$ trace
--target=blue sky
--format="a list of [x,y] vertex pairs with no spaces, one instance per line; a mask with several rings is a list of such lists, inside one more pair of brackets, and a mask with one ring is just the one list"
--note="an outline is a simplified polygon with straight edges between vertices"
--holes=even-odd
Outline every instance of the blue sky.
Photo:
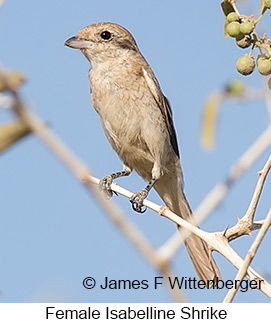
[[[260,134],[270,121],[263,101],[244,104],[223,104],[219,120],[216,149],[208,153],[200,145],[200,124],[204,102],[211,92],[224,87],[229,81],[237,78],[244,79],[252,87],[261,88],[263,79],[256,73],[246,78],[239,76],[235,69],[236,60],[246,52],[236,47],[233,40],[223,38],[223,26],[224,20],[220,7],[220,1],[210,3],[173,0],[169,1],[141,0],[135,2],[106,0],[102,2],[85,0],[75,1],[15,1],[7,0],[0,10],[0,33],[1,41],[0,62],[4,67],[24,71],[27,81],[20,91],[24,101],[41,117],[50,124],[51,128],[90,168],[95,176],[100,177],[121,169],[121,163],[104,136],[98,117],[91,104],[87,74],[90,65],[80,52],[64,47],[65,40],[74,35],[84,26],[101,21],[109,21],[121,24],[133,34],[141,51],[153,69],[165,94],[171,102],[181,155],[185,182],[185,191],[193,210],[217,182],[224,179],[230,166]],[[150,280],[159,275],[111,223],[94,200],[74,177],[38,139],[31,136],[1,155],[0,164],[1,215],[0,236],[0,255],[1,259],[0,276],[0,302],[66,301],[71,302],[171,302],[171,298],[165,289],[156,290],[86,290],[81,286],[84,277],[91,276],[101,283],[106,275],[112,279]],[[220,231],[235,223],[234,213],[241,217],[248,207],[257,179],[257,173],[263,166],[268,156],[267,151],[231,191],[221,206],[201,226],[208,231]],[[175,225],[149,211],[142,216],[132,211],[129,201],[121,197],[114,197],[114,201],[120,205],[126,214],[150,240],[158,248],[175,232]],[[266,256],[270,251],[270,233],[268,233],[252,265],[270,280],[271,259]],[[226,291],[211,291],[187,290],[186,294],[189,301],[200,302],[218,302],[223,300]],[[183,247],[173,261],[173,267],[178,276],[195,277],[195,272]],[[256,215],[256,219],[264,219],[270,207],[271,182],[268,177]],[[243,293],[239,292],[236,298],[237,302],[267,302],[267,297],[257,291]],[[140,190],[146,184],[134,173],[129,178],[121,179],[117,182],[132,191]],[[215,254],[224,279],[233,279],[237,271],[219,255]],[[249,237],[243,237],[230,244],[244,257],[253,240]],[[0,111],[0,122],[11,120],[13,116],[6,111]],[[162,203],[153,191],[149,197],[156,202]],[[270,18],[261,26],[270,31]],[[257,8],[258,1],[249,2]]]

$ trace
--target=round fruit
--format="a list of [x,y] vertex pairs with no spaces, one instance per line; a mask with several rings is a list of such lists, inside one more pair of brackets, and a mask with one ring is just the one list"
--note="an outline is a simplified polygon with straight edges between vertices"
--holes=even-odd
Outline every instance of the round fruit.
[[269,56],[266,54],[259,54],[257,57],[256,64],[257,62],[257,66],[260,62],[261,64],[261,61],[264,61],[269,59]]
[[238,21],[238,15],[234,12],[232,12],[228,14],[227,17],[227,21],[230,23],[236,21]]
[[271,76],[268,81],[268,86],[271,91]]
[[259,73],[263,75],[267,75],[271,74],[271,62],[266,55],[259,55],[258,59],[257,60],[257,66]]
[[254,27],[252,23],[250,22],[244,22],[244,23],[240,25],[240,32],[245,35],[248,35],[253,31]]
[[254,58],[246,54],[246,55],[243,56],[239,58],[236,64],[236,67],[239,73],[240,73],[243,75],[247,75],[251,74],[254,70],[255,66]]
[[244,49],[245,48],[249,47],[251,44],[252,43],[252,39],[251,39],[250,35],[246,35],[240,34],[236,39],[236,43],[239,47]]
[[270,57],[266,54],[259,54],[257,58],[257,66],[258,64],[261,60],[268,60],[269,58]]
[[270,8],[271,8],[271,0],[265,0],[265,7]]
[[229,36],[236,38],[235,37],[239,36],[240,32],[240,23],[235,21],[230,23],[229,23],[226,29],[227,32]]

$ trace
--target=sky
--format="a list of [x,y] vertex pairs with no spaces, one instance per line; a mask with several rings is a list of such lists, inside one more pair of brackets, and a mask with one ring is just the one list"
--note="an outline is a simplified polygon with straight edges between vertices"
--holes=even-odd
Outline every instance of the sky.
[[[164,93],[170,100],[181,154],[185,185],[185,191],[192,208],[195,209],[206,195],[218,182],[223,180],[232,164],[264,130],[270,121],[265,104],[262,100],[246,104],[226,103],[221,106],[215,149],[207,151],[202,147],[200,139],[200,126],[204,103],[211,92],[225,88],[227,83],[235,79],[243,80],[252,88],[260,88],[267,80],[254,73],[248,77],[239,76],[235,68],[236,60],[247,51],[236,47],[232,39],[225,39],[223,35],[224,18],[220,8],[220,1],[213,1],[207,5],[202,1],[195,2],[174,0],[170,1],[144,0],[132,1],[116,0],[92,1],[88,0],[6,1],[0,11],[0,66],[10,69],[22,71],[26,76],[27,80],[20,93],[26,105],[42,118],[70,149],[88,165],[94,175],[100,178],[115,171],[121,170],[121,163],[104,136],[98,117],[91,104],[87,74],[90,65],[80,52],[64,46],[65,40],[74,35],[84,26],[97,22],[108,21],[117,23],[125,27],[133,34],[141,51],[151,66],[159,81]],[[105,278],[153,281],[154,277],[160,275],[111,222],[82,184],[35,136],[30,136],[1,155],[0,162],[1,221],[0,230],[0,302],[171,302],[172,298],[166,289],[104,290],[97,287],[91,290],[84,289],[82,284],[84,277],[93,277],[101,285]],[[269,148],[231,190],[223,202],[201,226],[206,231],[223,231],[227,225],[233,226],[236,221],[234,214],[242,218],[248,206],[258,178],[257,173],[264,165],[270,152]],[[120,206],[125,214],[148,238],[155,247],[161,246],[176,230],[174,224],[149,210],[143,215],[133,212],[127,198],[114,196],[112,200]],[[268,232],[252,264],[253,268],[270,280],[271,273],[270,236]],[[222,302],[227,290],[211,291],[190,289],[184,292],[189,302]],[[178,277],[195,277],[195,273],[185,249],[181,248],[171,264]],[[270,207],[271,182],[268,176],[256,214],[258,220],[265,218]],[[238,292],[235,302],[268,302],[267,296],[255,290],[250,292]],[[233,279],[238,271],[217,253],[213,254],[221,270],[223,279]],[[145,184],[136,173],[127,178],[117,180],[119,184],[132,191],[141,190]],[[231,246],[243,257],[254,240],[247,236],[232,242]],[[0,110],[0,122],[4,123],[15,118],[10,111]],[[259,12],[258,1],[250,1],[250,9],[241,11],[250,15],[254,7]],[[270,30],[270,16],[261,25],[262,30]],[[152,191],[149,198],[161,205],[159,197]]]

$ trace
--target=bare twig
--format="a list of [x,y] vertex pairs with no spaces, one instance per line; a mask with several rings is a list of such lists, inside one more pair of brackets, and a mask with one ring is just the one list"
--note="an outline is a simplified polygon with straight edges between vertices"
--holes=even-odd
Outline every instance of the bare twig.
[[271,167],[271,153],[264,167],[259,173],[259,178],[256,186],[255,191],[250,204],[247,211],[245,215],[245,219],[250,223],[252,224],[256,209],[263,187],[264,183],[269,172]]
[[[223,182],[219,183],[210,191],[197,208],[194,213],[197,223],[201,223],[213,211],[220,205],[225,198],[231,187],[256,161],[271,144],[271,127],[269,126],[255,141],[238,159],[233,165],[230,169],[226,178]],[[160,255],[165,258],[165,261],[170,261],[183,243],[183,240],[178,232],[175,232],[169,239],[159,250]],[[256,226],[253,227],[256,229]]]
[[[211,250],[216,250],[221,254],[234,266],[238,269],[242,267],[243,263],[243,259],[232,249],[225,238],[223,233],[209,233],[202,230],[194,226],[169,210],[168,208],[163,208],[159,213],[164,216],[185,228],[198,236],[202,239],[207,242]],[[250,280],[261,280],[262,284],[258,286],[261,291],[271,299],[271,285],[262,277],[254,270],[250,266],[247,271],[247,278]]]
[[226,232],[225,237],[230,241],[242,235],[246,234],[250,234],[251,230],[251,227],[253,227],[253,221],[255,213],[263,187],[266,178],[270,170],[271,166],[271,153],[264,167],[259,173],[259,178],[252,198],[250,204],[246,213],[242,218],[238,220],[237,224]]
[[240,15],[240,14],[236,6],[236,1],[234,0],[229,0],[228,2],[231,4],[234,10],[239,17]]
[[270,209],[268,214],[262,225],[262,226],[250,248],[246,256],[243,264],[239,270],[234,280],[238,282],[236,288],[237,289],[230,289],[225,298],[223,302],[226,303],[232,302],[233,299],[236,294],[238,289],[240,285],[241,280],[245,277],[250,264],[254,257],[259,247],[259,246],[263,239],[268,229],[271,224],[271,209]]

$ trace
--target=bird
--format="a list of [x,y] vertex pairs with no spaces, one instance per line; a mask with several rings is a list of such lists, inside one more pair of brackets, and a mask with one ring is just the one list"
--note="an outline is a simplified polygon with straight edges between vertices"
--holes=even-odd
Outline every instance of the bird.
[[[180,161],[180,156],[175,129],[173,122],[172,111],[168,100],[162,91],[158,81],[150,66],[141,53],[133,36],[127,29],[115,23],[109,22],[98,22],[85,27],[74,36],[65,41],[65,45],[81,51],[90,63],[89,78],[92,104],[99,116],[105,135],[122,162],[123,170],[103,177],[100,182],[100,188],[110,197],[112,196],[111,183],[117,178],[129,175],[134,170],[148,183],[142,191],[134,193],[130,199],[133,209],[140,213],[144,213],[143,202],[153,187],[169,209],[182,218],[197,226],[196,222],[183,190],[183,174]],[[221,278],[219,269],[205,241],[192,233],[185,240],[185,244],[199,279],[205,282],[216,281]]]

